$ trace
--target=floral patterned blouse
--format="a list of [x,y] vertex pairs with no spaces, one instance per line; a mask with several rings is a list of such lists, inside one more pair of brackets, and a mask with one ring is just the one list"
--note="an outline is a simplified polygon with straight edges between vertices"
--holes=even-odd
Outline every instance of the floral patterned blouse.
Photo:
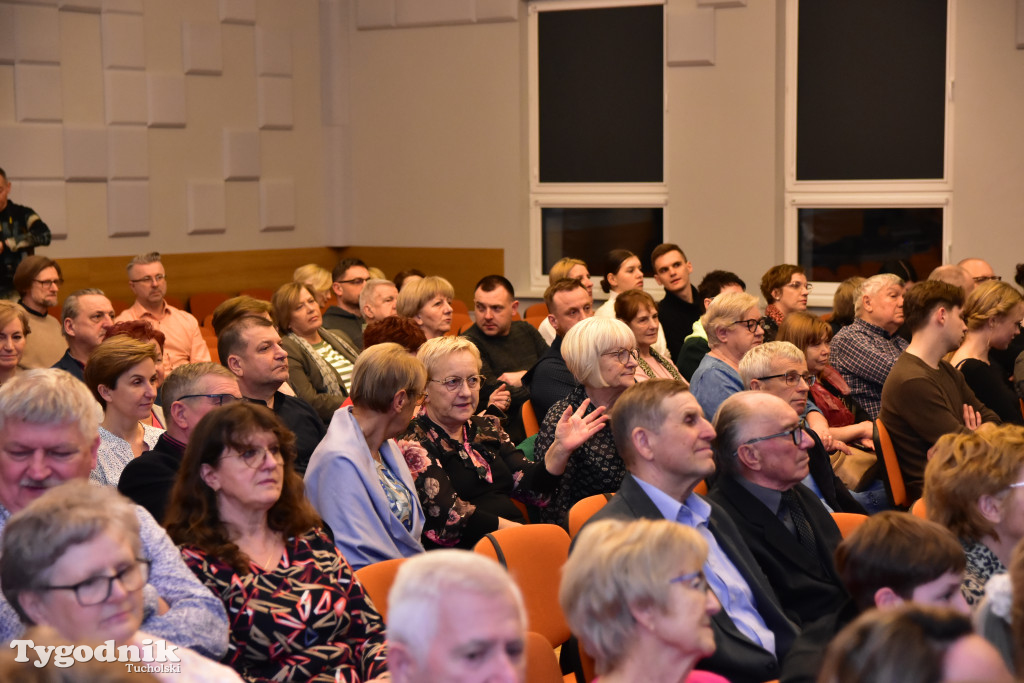
[[464,425],[463,440],[455,440],[424,413],[414,419],[399,443],[415,481],[417,492],[425,514],[423,541],[426,548],[447,547],[472,548],[484,535],[498,529],[498,517],[520,522],[525,521],[511,498],[542,507],[547,505],[560,478],[548,472],[542,461],[534,463],[514,447],[495,416],[474,416]]
[[318,683],[359,683],[373,679],[387,670],[384,622],[348,564],[321,530],[312,530],[300,536],[286,539],[285,552],[277,567],[269,572],[252,563],[249,574],[241,576],[227,563],[194,546],[184,545],[181,550],[184,560],[201,581],[225,603],[230,623],[229,646],[223,661],[252,683],[275,681],[308,681]]
[[[618,454],[612,434],[610,423],[606,425],[572,453],[551,504],[541,510],[541,521],[566,526],[568,513],[573,504],[586,497],[600,493],[613,493],[617,491],[626,472],[625,466]],[[555,403],[547,413],[537,437],[535,452],[544,454],[553,442],[557,423],[568,406],[575,411],[587,397],[585,388],[579,385],[565,398]],[[586,410],[588,415],[597,408],[591,403]]]

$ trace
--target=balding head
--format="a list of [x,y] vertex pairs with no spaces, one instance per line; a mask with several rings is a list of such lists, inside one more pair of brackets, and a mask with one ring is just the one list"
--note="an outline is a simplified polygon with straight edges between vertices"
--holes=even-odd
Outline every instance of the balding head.
[[974,257],[970,257],[962,260],[957,264],[966,270],[975,283],[979,283],[997,278],[991,265],[986,261],[982,259]]
[[971,275],[965,268],[959,265],[947,264],[935,268],[928,277],[928,280],[940,281],[960,287],[963,289],[965,296],[969,294],[974,288],[976,284]]

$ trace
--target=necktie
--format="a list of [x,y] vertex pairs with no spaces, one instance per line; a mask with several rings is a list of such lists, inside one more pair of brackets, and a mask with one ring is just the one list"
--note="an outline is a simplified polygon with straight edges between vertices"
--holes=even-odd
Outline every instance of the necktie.
[[812,529],[797,495],[793,488],[782,493],[782,500],[789,511],[790,516],[795,528],[796,535],[800,544],[808,550],[812,555],[816,556],[816,546]]

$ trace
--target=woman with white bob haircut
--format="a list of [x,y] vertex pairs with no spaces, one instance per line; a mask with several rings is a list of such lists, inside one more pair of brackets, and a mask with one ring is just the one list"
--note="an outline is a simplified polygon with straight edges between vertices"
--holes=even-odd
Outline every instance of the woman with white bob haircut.
[[[77,479],[49,490],[12,517],[4,529],[0,571],[3,594],[26,626],[48,626],[76,646],[86,645],[96,647],[111,639],[115,646],[133,645],[143,652],[143,639],[158,639],[139,630],[143,620],[143,589],[149,577],[150,564],[143,550],[135,505],[108,487],[95,486]],[[180,660],[180,673],[154,672],[159,681],[241,681],[234,671],[181,647],[171,650]]]
[[400,568],[388,595],[388,667],[392,683],[450,683],[454,681],[492,681],[496,683],[522,683],[525,679],[525,641],[527,617],[521,593],[506,570],[495,561],[466,550],[444,549],[423,554],[407,560]]
[[702,570],[708,551],[707,543],[694,528],[663,519],[630,521],[607,519],[585,525],[563,570],[559,600],[571,629],[594,660],[602,683],[657,681],[661,683],[711,683],[726,680],[709,672],[691,673],[697,661],[714,653],[715,645],[710,618],[720,610],[720,603],[709,589]]
[[[636,340],[630,328],[618,319],[593,317],[577,323],[565,334],[561,349],[565,364],[579,384],[568,396],[554,403],[544,418],[536,442],[535,452],[544,453],[556,439],[556,430],[567,409],[585,418],[592,414],[604,415],[627,388],[634,384],[637,365]],[[568,512],[572,505],[590,495],[616,492],[626,471],[616,447],[609,427],[597,431],[571,454],[552,502],[541,510],[541,522],[565,525]]]

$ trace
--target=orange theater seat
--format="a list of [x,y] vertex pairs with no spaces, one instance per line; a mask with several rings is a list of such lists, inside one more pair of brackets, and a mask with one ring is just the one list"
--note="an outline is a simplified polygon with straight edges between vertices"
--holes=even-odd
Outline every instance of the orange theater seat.
[[398,570],[407,558],[399,558],[397,559],[385,560],[377,563],[365,566],[355,571],[355,575],[386,623],[388,604],[388,594],[393,583]]

